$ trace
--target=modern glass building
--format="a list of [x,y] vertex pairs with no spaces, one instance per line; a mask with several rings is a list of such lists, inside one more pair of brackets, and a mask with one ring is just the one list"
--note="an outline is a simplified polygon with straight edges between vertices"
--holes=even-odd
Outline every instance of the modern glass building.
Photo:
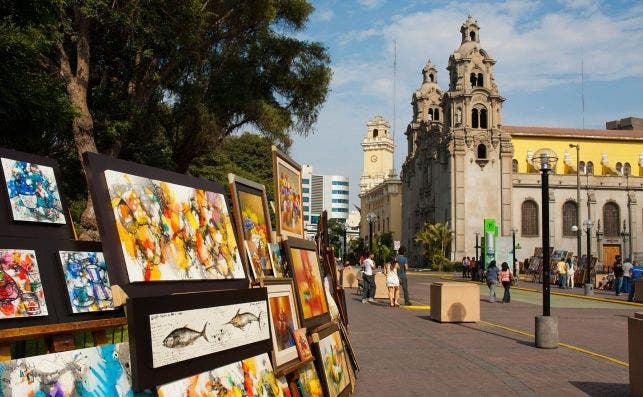
[[325,209],[327,211],[329,219],[336,219],[347,220],[349,213],[349,178],[344,176],[330,175],[319,175],[313,173],[313,167],[305,163],[302,168],[302,190],[304,221],[307,237],[315,234],[318,221],[320,216]]

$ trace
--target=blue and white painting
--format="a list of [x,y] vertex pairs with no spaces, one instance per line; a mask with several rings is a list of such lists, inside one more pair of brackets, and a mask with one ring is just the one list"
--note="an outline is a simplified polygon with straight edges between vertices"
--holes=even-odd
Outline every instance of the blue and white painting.
[[66,224],[66,221],[53,168],[23,161],[1,158],[1,161],[14,220],[21,221],[38,222],[60,224]]
[[131,379],[129,359],[129,347],[127,343],[114,344],[18,359],[0,363],[0,374],[1,384],[0,395],[8,397],[14,396],[55,397],[87,396],[134,397],[131,387]]
[[97,311],[114,310],[112,298],[111,288],[104,257],[102,252],[66,251],[60,251],[59,254],[66,282],[69,297],[73,313],[93,312]]

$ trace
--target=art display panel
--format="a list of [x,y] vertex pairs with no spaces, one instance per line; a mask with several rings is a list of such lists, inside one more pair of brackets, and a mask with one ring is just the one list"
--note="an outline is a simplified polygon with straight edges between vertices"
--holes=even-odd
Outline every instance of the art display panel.
[[66,283],[70,305],[73,313],[96,312],[110,310],[114,310],[111,287],[103,252],[67,251],[60,251],[59,256],[62,269]]
[[260,341],[270,337],[270,331],[268,323],[268,308],[265,301],[258,301],[222,306],[173,312],[159,313],[150,315],[149,319],[151,334],[152,358],[152,367],[156,368],[189,360],[198,357],[230,349],[238,346]]
[[265,353],[236,362],[180,380],[159,386],[157,392],[159,397],[170,397],[181,396],[200,397],[223,396],[265,396],[284,397],[283,388],[275,376],[268,354]]
[[24,249],[8,249],[2,248],[0,252],[0,320],[25,317],[48,316],[48,311],[35,251]]
[[275,183],[275,189],[276,215],[278,226],[277,233],[283,236],[289,236],[303,238],[304,234],[304,230],[302,198],[301,166],[274,146],[272,147],[273,159],[273,176]]
[[105,170],[105,175],[117,231],[130,282],[147,281],[191,280],[244,279],[245,275],[226,202],[223,194],[110,170]]
[[275,275],[269,249],[272,239],[272,231],[266,195],[264,186],[233,174],[228,174],[233,201],[234,213],[239,235],[243,241],[246,252],[245,260],[255,280]]
[[55,224],[66,224],[66,221],[54,169],[51,167],[24,161],[11,159],[2,157],[1,161],[12,215],[15,221],[35,222]]
[[317,371],[313,362],[308,362],[296,371],[297,377],[297,387],[301,396],[302,397],[324,397],[322,386]]
[[314,242],[293,238],[288,238],[285,243],[291,273],[295,283],[297,297],[299,304],[300,316],[305,327],[312,328],[324,324],[330,321],[330,312],[323,285],[315,243]]
[[58,397],[93,396],[134,397],[128,373],[129,363],[129,348],[126,343],[114,345],[110,344],[96,347],[18,359],[6,362],[0,363],[0,372],[1,384],[0,395],[7,396],[54,396]]
[[340,331],[334,326],[320,333],[319,341],[316,345],[317,349],[317,362],[320,375],[322,378],[322,383],[326,390],[326,395],[330,397],[336,397],[348,395],[350,388],[350,379],[347,358]]
[[273,359],[276,367],[281,368],[290,363],[299,361],[294,333],[295,330],[299,328],[299,321],[292,283],[292,280],[288,279],[268,283],[267,286],[271,325],[271,330],[273,345]]

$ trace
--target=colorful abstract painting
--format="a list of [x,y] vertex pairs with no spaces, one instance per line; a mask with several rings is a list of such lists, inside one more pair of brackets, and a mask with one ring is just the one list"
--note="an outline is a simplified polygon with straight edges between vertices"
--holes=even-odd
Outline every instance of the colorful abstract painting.
[[291,164],[291,160],[281,154],[277,151],[273,151],[274,177],[276,182],[275,191],[278,213],[279,234],[296,237],[303,237],[303,213],[302,202],[301,179],[301,173],[299,169]]
[[275,365],[278,367],[293,360],[298,359],[298,355],[293,334],[294,330],[300,327],[297,316],[297,311],[291,282],[289,280],[282,283],[267,284],[268,296],[268,300],[270,311],[271,327],[273,346],[273,352],[275,360]]
[[273,275],[269,249],[270,235],[271,231],[266,220],[267,215],[264,209],[263,197],[243,191],[238,191],[238,200],[241,213],[241,220],[243,231],[243,238],[249,248],[248,250],[249,258],[256,278],[262,275]]
[[2,158],[1,161],[14,220],[60,224],[66,224],[64,213],[53,168],[23,161]]
[[158,397],[178,397],[187,396],[192,397],[235,396],[263,396],[284,397],[282,386],[278,383],[273,371],[268,354],[265,353],[209,371],[157,387]]
[[306,328],[299,328],[294,331],[293,334],[295,341],[300,360],[304,361],[308,360],[312,358],[312,353],[307,337],[306,332]]
[[105,260],[102,252],[66,251],[60,251],[59,254],[63,271],[65,278],[70,302],[73,313],[94,312],[108,310],[114,310],[111,288],[107,271]]
[[313,362],[308,362],[302,367],[296,370],[297,376],[297,386],[302,397],[324,397],[322,387],[316,370]]
[[263,301],[252,302],[172,312],[153,314],[149,316],[152,353],[152,367],[155,368],[226,350],[260,341],[270,339],[267,301]]
[[6,362],[0,363],[1,395],[6,396],[66,397],[79,396],[108,396],[113,397],[134,396],[127,368],[129,368],[129,348],[127,343],[113,345],[104,345],[96,347],[13,360]]
[[270,243],[269,246],[270,253],[273,266],[274,277],[283,277],[285,273],[285,258],[283,254],[279,243]]
[[290,248],[291,252],[290,256],[292,259],[292,272],[297,284],[299,302],[300,302],[304,319],[308,319],[328,312],[328,306],[324,294],[324,290],[316,251],[294,248]]
[[330,397],[337,397],[350,384],[350,380],[344,347],[341,338],[340,332],[336,331],[319,341],[319,347],[321,355],[321,364],[324,369],[324,375]]
[[5,319],[23,317],[46,316],[48,313],[35,251],[19,249],[0,249],[0,319]]
[[226,202],[222,194],[107,170],[105,174],[118,232],[130,282],[145,281],[223,279],[243,279],[245,275]]

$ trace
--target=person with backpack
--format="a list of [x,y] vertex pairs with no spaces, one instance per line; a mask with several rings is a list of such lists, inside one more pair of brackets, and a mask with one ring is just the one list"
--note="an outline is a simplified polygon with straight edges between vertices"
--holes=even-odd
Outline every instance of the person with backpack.
[[496,261],[492,260],[489,265],[486,272],[486,279],[487,285],[489,289],[489,302],[494,304],[496,297],[496,288],[498,283],[499,277],[499,270],[496,265]]

